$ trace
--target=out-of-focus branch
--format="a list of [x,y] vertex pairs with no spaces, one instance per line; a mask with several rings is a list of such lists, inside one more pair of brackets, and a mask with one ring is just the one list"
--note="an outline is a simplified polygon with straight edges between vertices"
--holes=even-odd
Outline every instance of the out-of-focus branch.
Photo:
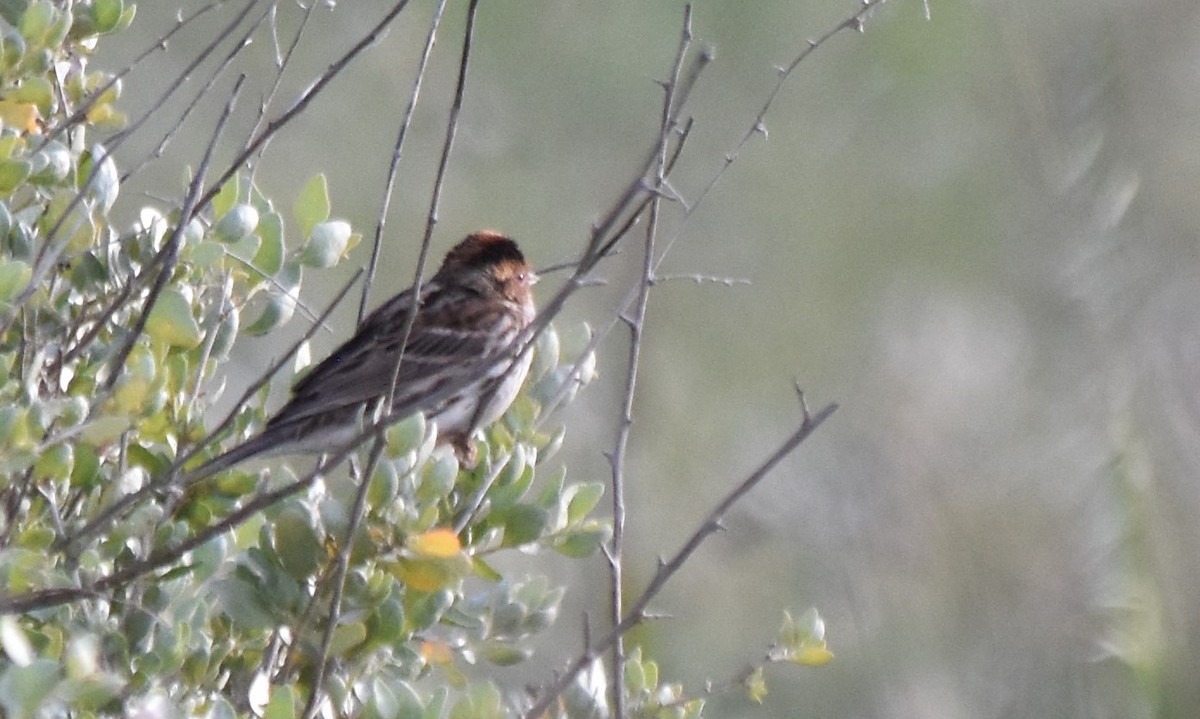
[[[213,70],[206,81],[172,123],[153,151],[139,162],[130,166],[120,177],[122,183],[141,172],[151,161],[161,157],[194,109],[199,106],[237,56],[249,47],[252,36],[265,21],[271,11],[269,6],[253,21]],[[117,146],[130,137],[152,116],[161,109],[172,95],[183,86],[183,81],[190,76],[191,72],[223,42],[255,3],[251,2],[242,13],[201,52],[196,57],[186,70],[178,76],[178,81],[170,86],[147,111],[114,138],[113,145]]]
[[[286,51],[281,54],[279,50],[277,18],[278,8],[272,4],[269,15],[271,33],[276,52],[276,71],[271,85],[264,97],[260,101],[254,125],[250,131],[248,137],[252,137],[260,131],[266,119],[266,114],[274,99],[282,82],[283,77],[310,22],[313,14],[319,4],[314,2],[309,4],[305,9],[299,26],[293,35]],[[259,158],[265,149],[265,145],[260,152]]]
[[[197,10],[187,17],[180,17],[172,28],[152,43],[132,60],[130,64],[115,74],[93,92],[75,109],[73,113],[48,131],[36,147],[35,152],[44,148],[50,142],[57,139],[63,132],[77,125],[109,90],[153,53],[164,50],[168,45],[168,41],[177,33],[205,14],[221,5],[224,0],[218,0]],[[237,21],[254,5],[254,0],[245,9]]]
[[234,175],[244,162],[258,151],[260,147],[296,117],[356,58],[363,52],[377,43],[393,20],[408,6],[408,0],[397,0],[396,4],[365,34],[349,50],[333,63],[297,98],[293,104],[278,117],[267,124],[265,128],[251,139],[224,172],[199,201],[198,205],[203,208],[209,204],[228,179]]
[[144,329],[152,311],[175,268],[184,230],[191,220],[196,210],[196,201],[203,186],[207,171],[222,132],[232,112],[245,79],[244,75],[239,77],[217,122],[200,164],[183,201],[179,217],[160,251],[151,264],[158,266],[158,272],[149,290],[141,312],[127,334],[108,367],[108,376],[103,385],[105,391],[110,391],[118,380],[125,362]]

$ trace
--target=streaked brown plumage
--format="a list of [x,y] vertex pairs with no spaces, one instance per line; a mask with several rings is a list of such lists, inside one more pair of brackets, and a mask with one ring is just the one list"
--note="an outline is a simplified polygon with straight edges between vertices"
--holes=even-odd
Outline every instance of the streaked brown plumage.
[[472,432],[497,420],[513,401],[528,371],[532,353],[527,352],[514,362],[510,357],[487,367],[482,377],[439,401],[434,394],[505,352],[536,315],[530,286],[538,280],[514,241],[494,231],[479,231],[460,242],[447,255],[436,275],[421,286],[420,306],[401,358],[404,328],[413,297],[411,288],[389,299],[366,318],[356,333],[295,384],[290,399],[268,422],[263,432],[187,474],[190,479],[208,476],[252,457],[288,453],[316,453],[338,449],[352,441],[371,418],[396,378],[392,404],[393,412],[423,412],[438,424],[440,444],[450,444],[463,463],[473,466],[475,459],[471,439]]

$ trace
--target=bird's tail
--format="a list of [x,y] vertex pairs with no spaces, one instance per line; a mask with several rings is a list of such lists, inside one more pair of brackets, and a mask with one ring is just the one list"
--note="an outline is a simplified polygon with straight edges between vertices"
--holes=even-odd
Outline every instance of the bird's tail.
[[257,456],[268,456],[278,444],[278,438],[268,431],[260,434],[212,458],[195,468],[185,472],[180,476],[179,485],[187,486],[207,478],[247,460]]

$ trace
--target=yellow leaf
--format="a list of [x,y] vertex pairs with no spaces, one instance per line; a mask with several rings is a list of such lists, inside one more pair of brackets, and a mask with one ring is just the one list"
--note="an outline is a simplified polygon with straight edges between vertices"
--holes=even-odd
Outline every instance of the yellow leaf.
[[106,129],[123,129],[127,123],[127,116],[116,108],[111,104],[106,103],[95,105],[88,111],[86,116],[89,123],[95,125],[102,126]]
[[457,556],[462,549],[458,536],[450,528],[438,528],[413,536],[405,545],[417,556],[433,559],[448,559]]
[[756,703],[761,704],[768,692],[762,667],[760,666],[747,678],[745,682],[748,698]]
[[13,127],[31,133],[38,131],[37,120],[39,115],[36,105],[31,103],[17,102],[9,100],[0,100],[0,119],[6,127]]
[[455,573],[443,563],[437,561],[401,559],[391,567],[393,575],[407,586],[417,591],[426,592],[432,592],[447,587],[457,579]]
[[449,664],[452,660],[452,652],[449,646],[446,642],[433,640],[429,640],[422,643],[420,650],[421,654],[428,664],[441,665]]
[[824,640],[810,640],[802,643],[798,651],[791,657],[791,661],[799,665],[808,666],[822,666],[828,664],[834,657],[833,653],[828,650]]

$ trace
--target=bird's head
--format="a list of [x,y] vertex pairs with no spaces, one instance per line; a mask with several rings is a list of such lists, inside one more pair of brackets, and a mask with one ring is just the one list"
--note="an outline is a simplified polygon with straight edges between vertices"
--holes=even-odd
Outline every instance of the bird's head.
[[448,252],[436,277],[444,280],[448,277],[477,276],[486,278],[510,300],[525,303],[531,298],[530,288],[539,278],[526,261],[516,242],[504,235],[491,230],[482,230],[468,236]]

